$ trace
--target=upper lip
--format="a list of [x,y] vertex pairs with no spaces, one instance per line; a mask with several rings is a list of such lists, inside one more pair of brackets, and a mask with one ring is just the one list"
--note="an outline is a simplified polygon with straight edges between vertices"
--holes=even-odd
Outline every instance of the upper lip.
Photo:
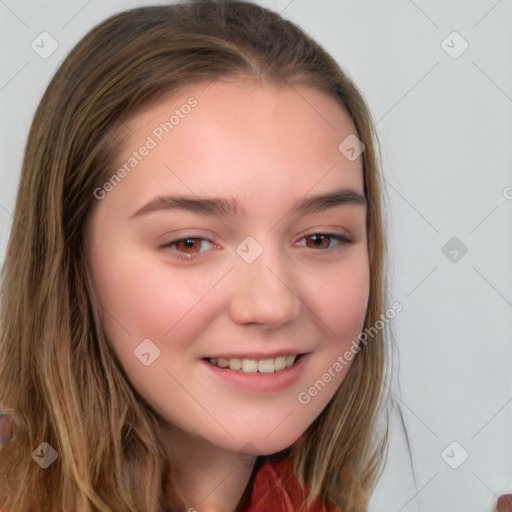
[[205,357],[204,359],[217,358],[222,358],[227,360],[236,358],[239,359],[255,359],[259,360],[272,359],[279,357],[294,355],[296,356],[309,353],[305,351],[299,351],[295,349],[290,349],[288,350],[283,350],[265,353],[261,352],[253,352],[244,354],[238,353],[221,354],[217,354]]

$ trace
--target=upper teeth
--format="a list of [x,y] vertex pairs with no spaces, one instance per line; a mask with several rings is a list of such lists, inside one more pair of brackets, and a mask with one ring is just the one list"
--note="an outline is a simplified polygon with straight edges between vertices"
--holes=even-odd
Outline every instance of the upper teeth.
[[259,360],[253,359],[244,359],[234,358],[230,359],[216,358],[210,358],[209,362],[219,367],[224,368],[228,367],[232,370],[239,370],[246,373],[254,373],[258,372],[263,373],[271,373],[283,370],[294,364],[297,355],[290,355],[288,356],[282,356],[272,359]]

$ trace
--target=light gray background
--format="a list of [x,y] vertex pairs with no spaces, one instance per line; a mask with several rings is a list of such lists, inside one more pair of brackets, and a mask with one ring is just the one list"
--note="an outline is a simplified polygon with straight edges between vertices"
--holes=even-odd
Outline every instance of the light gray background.
[[[352,76],[370,105],[380,137],[387,198],[388,239],[390,262],[390,300],[402,302],[403,310],[392,321],[400,356],[401,404],[412,449],[416,479],[415,489],[402,430],[394,417],[390,461],[371,501],[371,512],[489,512],[498,494],[512,490],[512,401],[510,333],[512,329],[512,171],[512,0],[470,2],[265,0],[259,3],[281,12],[320,42]],[[94,25],[114,13],[132,7],[164,2],[120,1],[32,1],[0,0],[1,51],[0,102],[1,119],[0,218],[0,262],[5,252],[25,142],[33,113],[52,75],[72,47]],[[30,46],[44,30],[50,33],[60,47],[44,60]],[[449,467],[461,462],[462,448],[470,456],[456,469]],[[453,236],[460,245],[441,250]],[[470,45],[458,58],[451,58],[463,48],[464,40]],[[462,256],[460,242],[469,250]],[[443,452],[454,441],[459,445]]]

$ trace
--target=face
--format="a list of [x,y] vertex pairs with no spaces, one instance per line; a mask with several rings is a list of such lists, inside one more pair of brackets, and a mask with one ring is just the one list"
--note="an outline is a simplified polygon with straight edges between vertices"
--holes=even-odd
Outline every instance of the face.
[[106,337],[136,392],[167,422],[184,432],[231,451],[258,454],[274,453],[291,445],[324,409],[340,385],[352,362],[343,355],[352,348],[363,327],[369,292],[369,273],[362,157],[347,159],[337,146],[356,131],[351,119],[332,98],[308,87],[278,87],[250,81],[222,80],[191,88],[141,112],[128,121],[118,168],[96,194],[98,199],[89,219],[87,235],[87,260],[101,306]]

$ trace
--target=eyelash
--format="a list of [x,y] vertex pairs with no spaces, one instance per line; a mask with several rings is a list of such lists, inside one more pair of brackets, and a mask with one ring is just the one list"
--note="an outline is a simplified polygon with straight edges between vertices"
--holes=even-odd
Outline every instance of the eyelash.
[[[200,252],[196,254],[186,253],[180,253],[179,251],[171,250],[171,247],[180,242],[188,240],[199,240],[208,242],[213,245],[217,245],[215,243],[199,235],[191,234],[169,242],[160,247],[163,249],[167,249],[174,253],[173,257],[183,260],[190,261],[202,257]],[[333,239],[339,242],[337,246],[324,249],[316,249],[319,251],[339,251],[343,249],[345,245],[353,244],[353,240],[346,236],[337,233],[325,232],[314,232],[314,233],[302,235],[300,240],[316,236],[328,237],[328,238]]]

